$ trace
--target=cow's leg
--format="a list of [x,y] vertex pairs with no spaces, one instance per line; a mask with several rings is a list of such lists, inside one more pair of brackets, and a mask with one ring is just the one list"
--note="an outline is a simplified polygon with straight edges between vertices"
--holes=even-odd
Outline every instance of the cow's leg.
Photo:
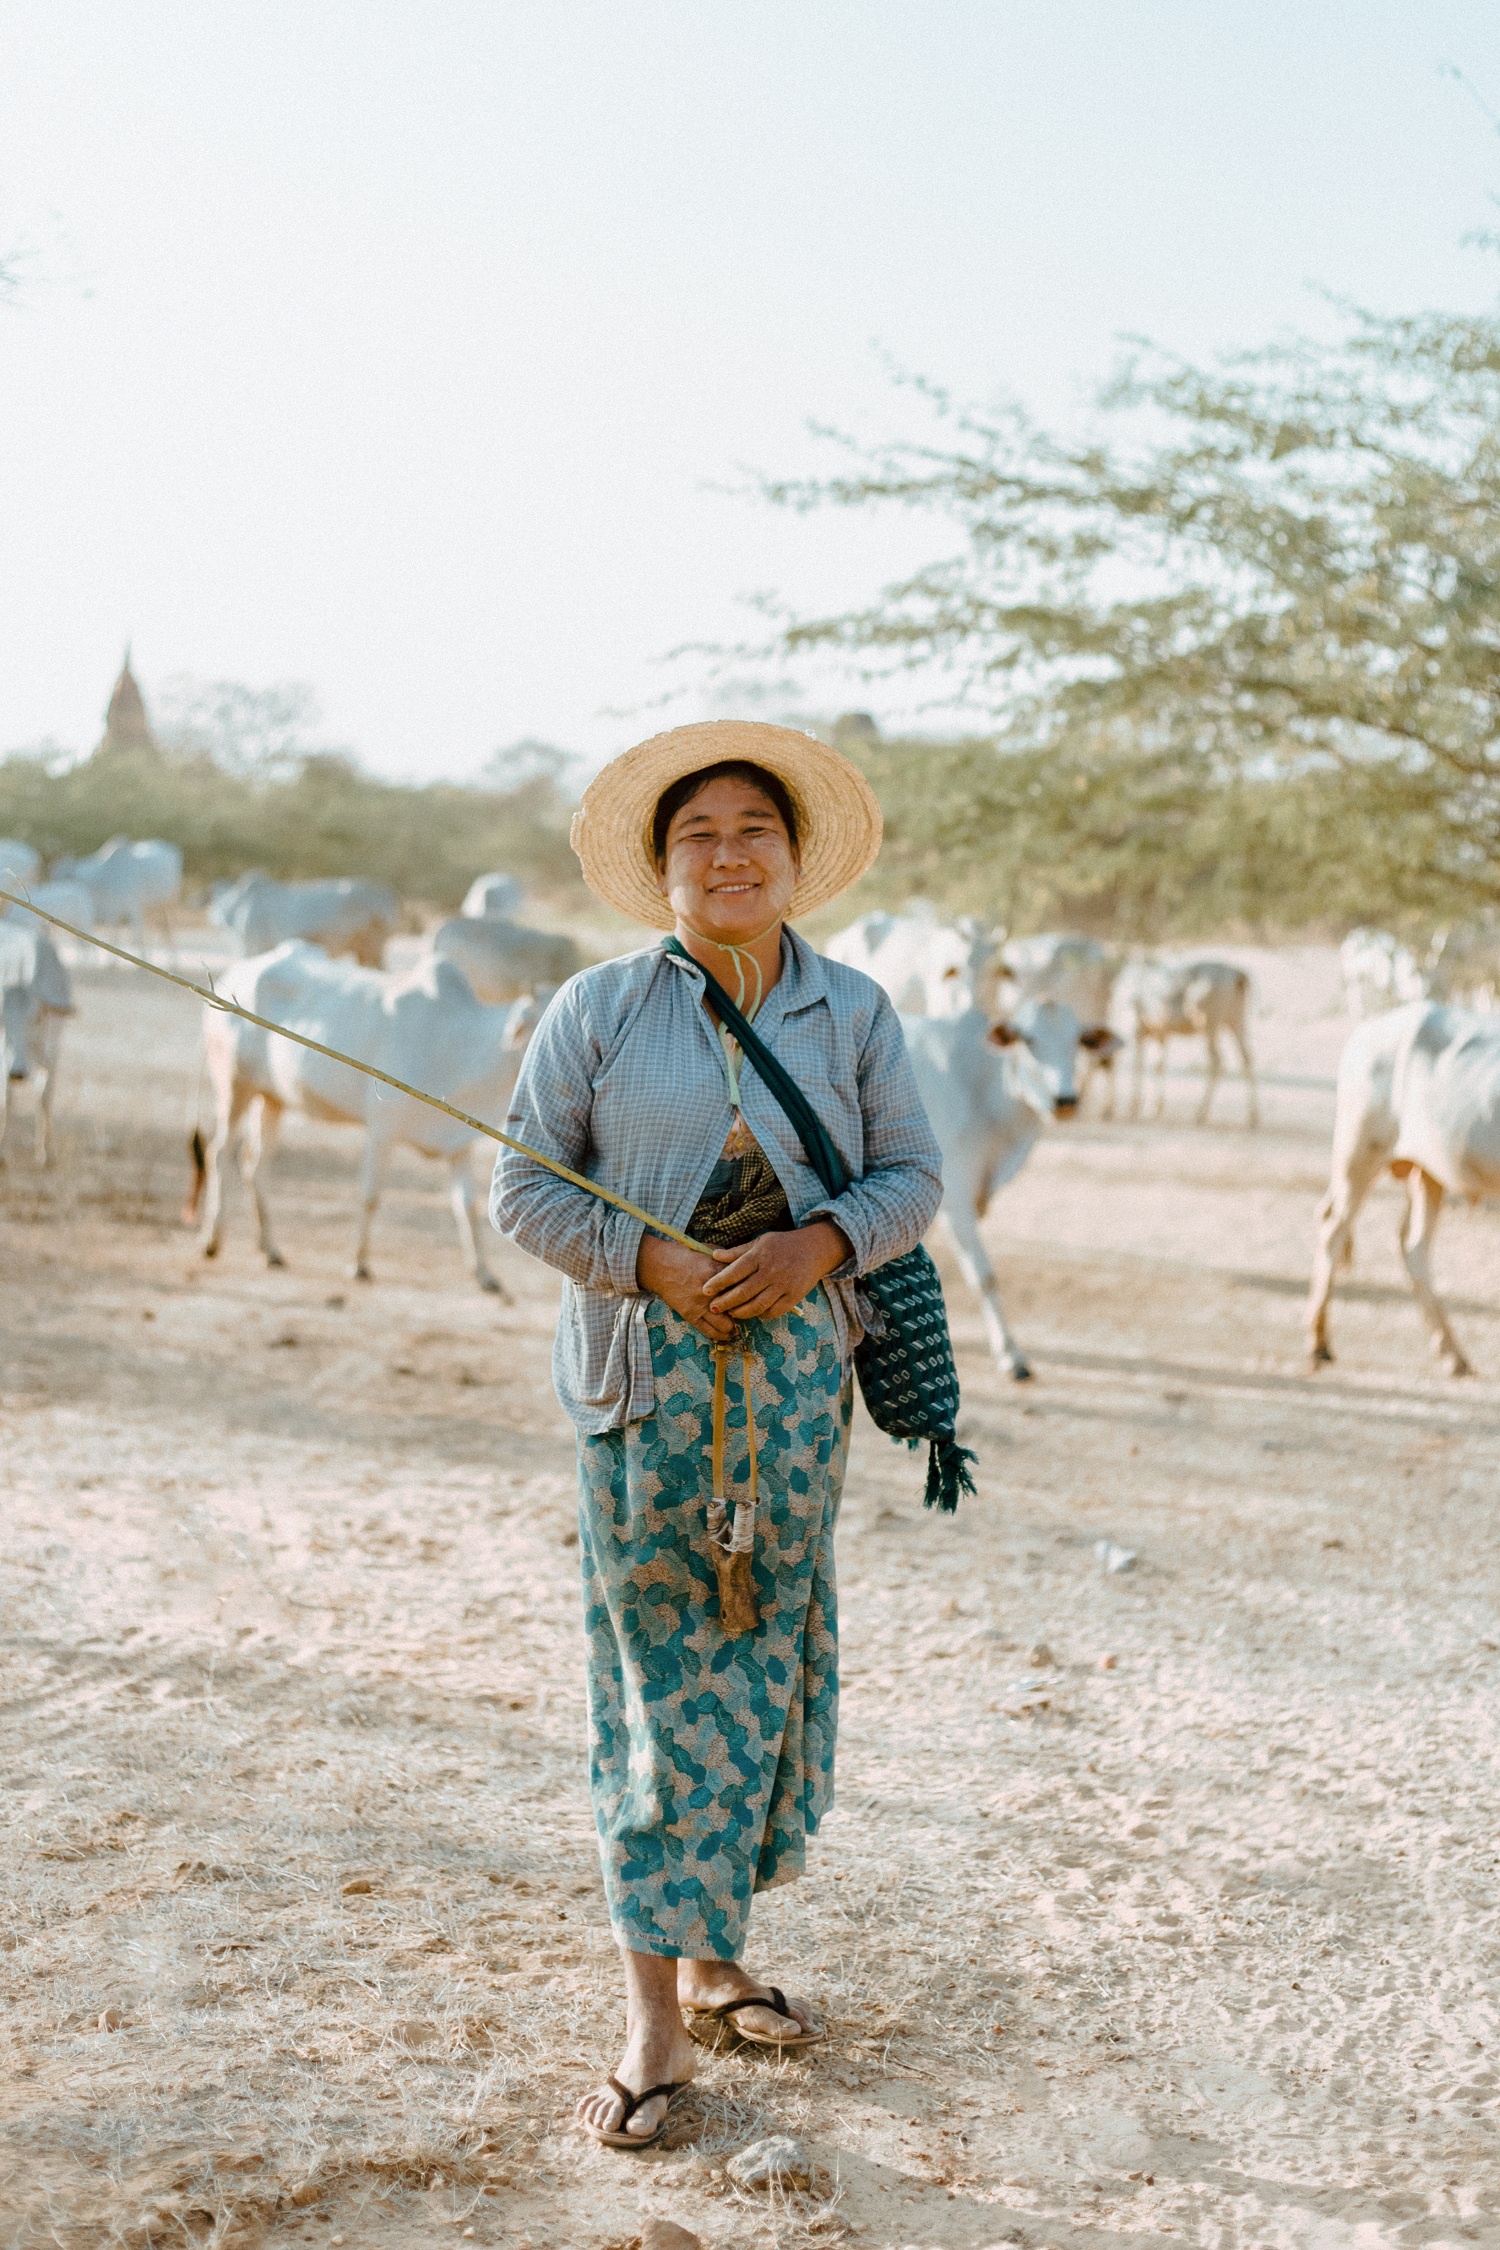
[[482,1291],[499,1295],[505,1302],[514,1302],[502,1280],[489,1268],[484,1255],[481,1206],[471,1160],[472,1150],[466,1150],[451,1160],[451,1185],[450,1198],[462,1250],[470,1270]]
[[227,1089],[216,1087],[218,1095],[215,1130],[203,1155],[203,1184],[202,1201],[203,1223],[202,1253],[205,1258],[217,1257],[222,1241],[223,1213],[223,1174],[224,1160],[239,1131],[246,1112],[255,1098],[254,1090],[234,1080]]
[[1389,1146],[1361,1145],[1340,1162],[1336,1153],[1334,1177],[1318,1208],[1319,1227],[1312,1280],[1306,1315],[1310,1359],[1313,1367],[1331,1363],[1334,1357],[1328,1335],[1328,1322],[1335,1275],[1351,1263],[1355,1220],[1369,1188],[1388,1160]]
[[34,1125],[35,1141],[35,1156],[38,1166],[45,1168],[51,1164],[53,1152],[52,1116],[58,1053],[58,1043],[54,1036],[46,1039],[40,1074]]
[[1206,1026],[1204,1032],[1206,1051],[1206,1066],[1205,1089],[1194,1120],[1200,1127],[1207,1122],[1213,1097],[1221,1074],[1221,1060],[1216,1031],[1212,1026]]
[[1239,1052],[1242,1074],[1246,1090],[1247,1112],[1247,1123],[1252,1128],[1258,1128],[1260,1123],[1258,1092],[1251,1052],[1245,1032],[1237,1026],[1230,1025],[1230,1034]]
[[241,1171],[245,1184],[253,1199],[257,1220],[259,1246],[269,1268],[284,1267],[285,1261],[274,1242],[267,1199],[261,1181],[262,1167],[274,1151],[283,1115],[283,1105],[264,1093],[254,1104],[241,1147]]
[[1469,1376],[1473,1371],[1456,1339],[1431,1281],[1431,1252],[1444,1195],[1443,1186],[1415,1165],[1408,1176],[1408,1198],[1401,1229],[1401,1248],[1408,1275],[1432,1335],[1435,1354],[1446,1361],[1453,1376]]
[[1091,1076],[1096,1072],[1103,1078],[1103,1099],[1099,1115],[1105,1120],[1113,1121],[1116,1114],[1116,1085],[1115,1054],[1113,1052],[1094,1060]]
[[1135,1031],[1132,1046],[1132,1084],[1130,1114],[1133,1121],[1138,1121],[1142,1118],[1145,1074],[1145,1051],[1146,1041],[1143,1029],[1138,1025]]
[[368,1281],[373,1279],[368,1253],[373,1221],[379,1202],[392,1142],[389,1134],[373,1124],[367,1125],[361,1162],[360,1181],[361,1209],[359,1227],[351,1275],[355,1280]]
[[1152,1114],[1153,1119],[1159,1121],[1164,1117],[1165,1107],[1168,1052],[1168,1038],[1164,1035],[1157,1039],[1156,1101]]
[[956,1192],[944,1202],[942,1216],[966,1280],[979,1298],[987,1338],[995,1361],[1017,1381],[1028,1380],[1032,1373],[1024,1355],[1008,1330],[994,1270],[981,1238],[974,1197]]
[[0,1041],[0,1167],[5,1163],[5,1150],[11,1113],[12,1093],[12,1082],[9,1069],[9,1059],[3,1041]]

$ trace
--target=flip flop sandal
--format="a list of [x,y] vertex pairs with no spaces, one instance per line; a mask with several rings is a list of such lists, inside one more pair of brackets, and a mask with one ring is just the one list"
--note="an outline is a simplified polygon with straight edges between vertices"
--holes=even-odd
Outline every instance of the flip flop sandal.
[[[664,2132],[670,2114],[672,2097],[687,2088],[691,2081],[667,2082],[653,2086],[635,2094],[612,2075],[605,2080],[608,2087],[619,2096],[624,2106],[619,2127],[611,2132],[585,2124],[584,2130],[601,2144],[613,2147],[639,2149],[651,2146]],[[630,2119],[647,2101],[660,2096],[668,2097],[667,2107],[658,2126],[650,2134],[638,2135],[627,2133],[624,2129]]]
[[794,2022],[783,1992],[779,1988],[769,1987],[769,1998],[748,1996],[712,2007],[690,2010],[695,2017],[729,2021],[737,2035],[746,2043],[781,2050],[811,2046],[826,2041],[826,2030],[810,2031],[800,2028],[790,2036],[778,2036],[742,2029],[734,2019],[740,2010],[753,2007],[768,2008]]

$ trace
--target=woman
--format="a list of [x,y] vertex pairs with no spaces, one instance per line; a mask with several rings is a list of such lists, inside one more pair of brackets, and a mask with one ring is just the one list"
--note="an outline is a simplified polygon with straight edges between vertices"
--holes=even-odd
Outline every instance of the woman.
[[[624,1956],[628,2039],[617,2073],[579,2104],[580,2122],[606,2144],[639,2148],[657,2137],[695,2062],[682,2011],[730,2018],[741,2037],[785,2051],[823,2037],[809,2008],[740,1966],[752,1893],[800,1874],[806,1841],[832,1803],[837,1693],[833,1538],[851,1419],[850,1355],[863,1334],[858,1276],[916,1244],[941,1201],[939,1160],[890,1003],[871,979],[817,955],[785,922],[832,899],[870,866],[880,845],[880,811],[858,770],[811,737],[760,723],[716,722],[673,729],[614,760],[586,791],[571,837],[589,885],[603,901],[676,938],[585,971],[563,987],[532,1038],[508,1122],[516,1136],[710,1247],[692,1251],[510,1151],[497,1164],[491,1214],[503,1233],[566,1275],[553,1374],[578,1436],[593,1796],[610,1917]],[[705,967],[742,1009],[820,1114],[856,1184],[829,1200],[789,1119],[707,1005]],[[754,1631],[727,1632],[709,1529],[717,1419],[731,1519],[753,1537]]]

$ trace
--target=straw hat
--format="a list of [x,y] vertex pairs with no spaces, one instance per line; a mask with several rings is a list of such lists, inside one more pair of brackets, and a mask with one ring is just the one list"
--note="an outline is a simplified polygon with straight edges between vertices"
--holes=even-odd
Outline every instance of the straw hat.
[[675,913],[657,885],[652,833],[656,807],[663,793],[683,776],[723,762],[744,761],[763,767],[783,782],[796,813],[801,874],[787,917],[802,917],[837,896],[869,868],[881,848],[882,812],[866,779],[851,762],[807,733],[754,721],[711,721],[681,726],[653,737],[618,756],[589,784],[571,824],[570,840],[590,889],[602,900],[649,927],[670,930],[675,926]]

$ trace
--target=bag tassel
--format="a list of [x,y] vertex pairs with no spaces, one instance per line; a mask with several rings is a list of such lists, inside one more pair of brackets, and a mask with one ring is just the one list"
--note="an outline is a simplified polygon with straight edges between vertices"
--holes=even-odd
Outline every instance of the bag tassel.
[[951,1436],[931,1439],[924,1502],[925,1507],[937,1506],[941,1512],[955,1513],[961,1492],[972,1496],[976,1489],[971,1467],[978,1457],[973,1451],[960,1445]]
[[718,1585],[721,1630],[731,1638],[756,1631],[761,1620],[753,1583],[754,1540],[758,1485],[758,1458],[747,1354],[740,1353],[746,1411],[749,1454],[749,1498],[734,1503],[732,1513],[723,1493],[726,1371],[732,1345],[715,1345],[712,1435],[712,1494],[707,1507],[707,1523],[711,1555]]

